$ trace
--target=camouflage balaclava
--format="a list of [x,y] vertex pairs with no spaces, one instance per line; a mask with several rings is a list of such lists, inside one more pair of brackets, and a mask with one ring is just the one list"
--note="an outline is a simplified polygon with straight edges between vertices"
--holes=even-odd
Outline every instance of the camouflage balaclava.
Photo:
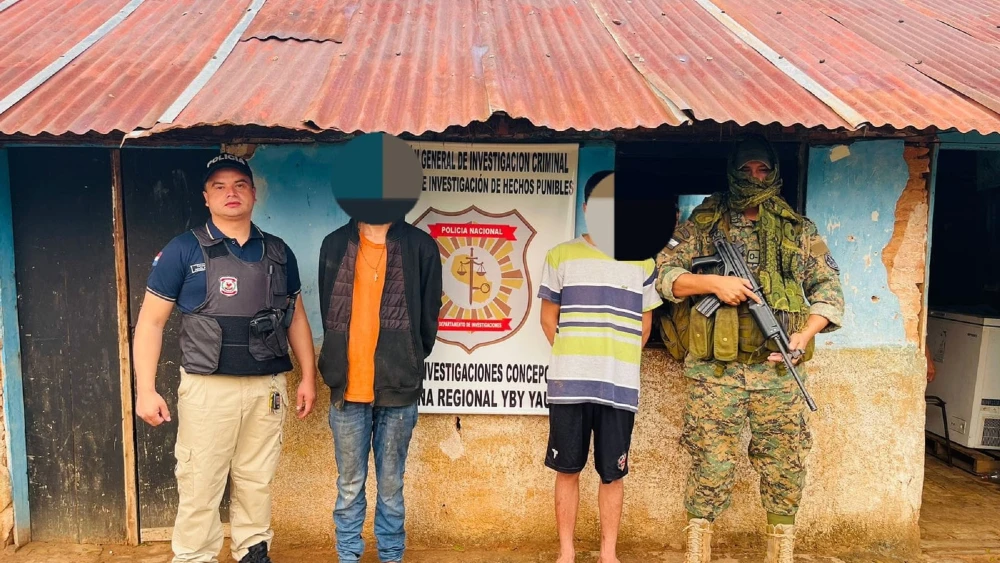
[[[774,309],[791,313],[798,313],[805,309],[802,291],[794,274],[800,254],[797,236],[801,231],[802,218],[780,196],[782,183],[778,156],[772,146],[764,138],[753,136],[742,141],[731,154],[727,169],[729,191],[724,195],[723,207],[738,212],[757,206],[759,210],[759,216],[755,225],[761,248],[761,260],[758,276],[761,287],[768,302]],[[767,163],[772,169],[763,182],[740,170],[746,163],[755,160]]]

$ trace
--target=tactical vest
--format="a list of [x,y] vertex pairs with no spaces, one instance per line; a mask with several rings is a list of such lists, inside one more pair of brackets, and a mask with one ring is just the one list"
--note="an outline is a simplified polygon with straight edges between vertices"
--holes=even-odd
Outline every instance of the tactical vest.
[[189,314],[183,314],[179,341],[182,353],[182,367],[191,374],[268,375],[291,371],[292,365],[288,352],[287,330],[291,301],[287,294],[286,247],[281,239],[264,233],[264,256],[260,262],[246,262],[232,255],[224,239],[212,238],[207,229],[194,229],[205,260],[207,290],[205,301]]
[[[670,306],[667,314],[660,318],[660,332],[670,354],[681,361],[688,353],[694,360],[710,360],[751,364],[765,362],[772,351],[777,353],[778,349],[772,340],[765,341],[763,334],[750,313],[749,302],[744,302],[735,307],[723,304],[712,317],[706,317],[693,308],[693,304],[705,296],[696,296]],[[775,315],[789,336],[805,327],[809,314],[807,310],[801,313],[787,313],[775,310]],[[729,228],[728,214],[724,213],[722,218],[708,233],[721,228],[728,238]],[[815,346],[813,338],[808,344],[800,362],[806,362],[812,358]],[[699,230],[696,236],[705,236],[705,232]]]

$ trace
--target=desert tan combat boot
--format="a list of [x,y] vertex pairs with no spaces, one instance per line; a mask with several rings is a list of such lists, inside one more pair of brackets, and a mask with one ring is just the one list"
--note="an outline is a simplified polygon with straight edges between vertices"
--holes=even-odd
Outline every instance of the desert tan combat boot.
[[687,534],[685,563],[710,563],[711,553],[711,547],[712,523],[705,519],[691,519],[686,529]]
[[793,563],[794,525],[767,525],[767,554],[766,563]]

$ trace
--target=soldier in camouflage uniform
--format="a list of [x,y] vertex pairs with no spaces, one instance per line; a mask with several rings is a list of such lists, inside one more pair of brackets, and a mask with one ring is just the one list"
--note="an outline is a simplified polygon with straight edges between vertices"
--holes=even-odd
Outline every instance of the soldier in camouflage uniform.
[[[688,563],[708,563],[712,522],[729,506],[742,427],[748,419],[752,434],[748,455],[760,477],[762,502],[768,514],[768,562],[792,562],[795,518],[805,479],[804,460],[811,446],[805,401],[773,345],[765,340],[749,313],[749,301],[759,299],[740,278],[691,273],[692,258],[714,254],[711,236],[717,228],[727,234],[759,281],[768,302],[787,329],[792,349],[803,354],[796,361],[800,376],[806,381],[805,362],[811,358],[816,334],[839,329],[844,305],[837,265],[813,222],[795,212],[780,196],[781,183],[777,155],[767,141],[754,137],[739,144],[729,161],[729,192],[708,197],[677,230],[657,258],[657,291],[674,306],[673,319],[688,330],[682,346],[689,385],[682,440],[694,460],[687,484],[685,505],[689,514]],[[714,293],[724,305],[710,319],[691,308],[693,298]]]

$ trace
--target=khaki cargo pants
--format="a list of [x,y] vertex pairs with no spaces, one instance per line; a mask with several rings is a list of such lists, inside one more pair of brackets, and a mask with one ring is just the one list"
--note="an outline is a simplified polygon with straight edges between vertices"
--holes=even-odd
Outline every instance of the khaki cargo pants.
[[[289,406],[285,375],[261,376],[190,375],[182,369],[178,397],[178,432],[175,450],[179,505],[172,538],[173,562],[217,562],[224,538],[219,509],[228,476],[231,477],[231,550],[236,561],[245,556],[251,546],[266,541],[269,546],[273,535],[271,527],[271,485],[280,457],[283,424]],[[280,411],[272,413],[269,404],[272,391],[278,391],[282,398]]]

